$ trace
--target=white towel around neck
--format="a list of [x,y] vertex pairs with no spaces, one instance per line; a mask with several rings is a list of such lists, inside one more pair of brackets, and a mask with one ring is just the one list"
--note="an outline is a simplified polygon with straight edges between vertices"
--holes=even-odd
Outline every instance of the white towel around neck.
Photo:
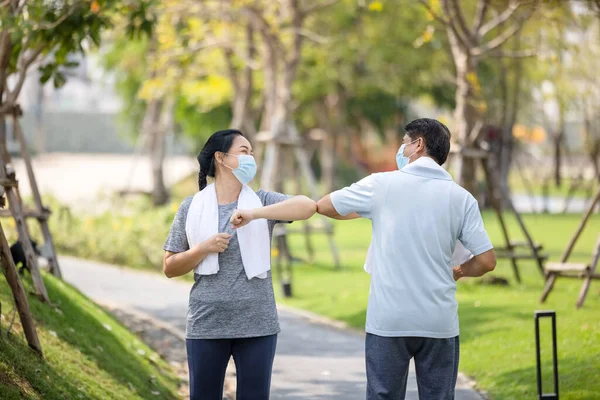
[[[451,259],[451,267],[458,266],[469,260],[473,255],[470,251],[465,248],[458,239]],[[371,275],[373,266],[372,255],[372,247],[373,243],[371,241],[368,251],[366,259],[364,266],[364,270]]]
[[[270,240],[267,219],[257,219],[236,230],[244,269],[249,280],[255,277],[262,279],[267,278],[267,273],[270,269]],[[190,249],[191,248],[217,234],[219,222],[219,211],[215,185],[211,184],[194,196],[189,208],[186,221],[186,234]],[[238,199],[238,209],[262,208],[263,204],[257,194],[248,186],[244,184]],[[218,253],[210,253],[195,269],[195,273],[202,275],[209,275],[216,274],[219,270]]]

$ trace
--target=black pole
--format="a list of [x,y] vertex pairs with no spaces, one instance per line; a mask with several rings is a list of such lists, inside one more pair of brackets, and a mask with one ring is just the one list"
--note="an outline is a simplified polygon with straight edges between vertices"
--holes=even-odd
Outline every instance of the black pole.
[[[556,328],[556,313],[553,311],[535,311],[535,330],[536,352],[536,362],[537,378],[538,398],[539,400],[546,399],[558,400],[559,398],[558,379],[559,381],[558,372],[557,341]],[[554,393],[548,394],[543,394],[542,384],[541,361],[540,339],[539,326],[539,319],[544,317],[550,317],[552,326],[552,345],[553,367],[554,389]]]
[[559,386],[558,366],[557,345],[556,322],[556,315],[554,311],[552,314],[552,322],[553,356],[553,360],[554,382],[554,391],[557,400],[559,396],[559,391],[558,384]]

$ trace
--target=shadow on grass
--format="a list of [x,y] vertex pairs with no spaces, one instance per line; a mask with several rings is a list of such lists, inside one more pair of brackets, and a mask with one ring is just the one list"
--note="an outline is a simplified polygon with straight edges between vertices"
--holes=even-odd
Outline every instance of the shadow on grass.
[[[597,378],[599,357],[595,354],[587,354],[580,357],[559,358],[558,370],[559,374],[559,393],[561,398],[576,399],[595,399],[600,398],[600,384]],[[535,363],[531,366],[515,369],[498,375],[494,380],[497,387],[502,388],[502,399],[522,399],[537,398],[537,376]],[[542,380],[544,393],[553,393],[553,378],[551,361],[542,363]],[[588,383],[581,385],[583,374],[587,376],[582,380]]]
[[1,399],[32,399],[36,398],[51,399],[63,399],[70,398],[78,392],[78,388],[73,385],[71,381],[62,376],[51,366],[42,360],[19,338],[13,336],[9,338],[1,337],[0,342],[0,384]]

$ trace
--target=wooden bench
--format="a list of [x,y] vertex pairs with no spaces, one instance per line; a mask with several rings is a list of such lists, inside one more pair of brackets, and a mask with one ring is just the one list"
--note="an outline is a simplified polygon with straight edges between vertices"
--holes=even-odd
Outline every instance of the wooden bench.
[[600,274],[595,273],[598,265],[600,257],[600,233],[598,239],[592,254],[591,260],[589,264],[568,262],[568,259],[574,247],[595,207],[596,203],[600,202],[600,187],[587,210],[587,211],[570,241],[560,261],[547,263],[545,268],[546,278],[546,284],[540,299],[542,303],[546,300],[554,286],[555,282],[558,277],[567,278],[584,279],[576,305],[579,309],[583,304],[592,280],[596,279],[600,279]]

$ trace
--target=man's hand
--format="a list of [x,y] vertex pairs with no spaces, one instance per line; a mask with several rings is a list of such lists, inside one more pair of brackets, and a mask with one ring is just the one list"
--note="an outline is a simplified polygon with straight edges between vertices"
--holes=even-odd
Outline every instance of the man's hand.
[[462,271],[461,266],[456,266],[454,267],[453,268],[453,276],[455,281],[457,281],[463,277],[464,276]]
[[246,225],[255,219],[253,211],[254,210],[247,209],[243,210],[235,210],[232,215],[230,221],[234,229],[237,229]]

